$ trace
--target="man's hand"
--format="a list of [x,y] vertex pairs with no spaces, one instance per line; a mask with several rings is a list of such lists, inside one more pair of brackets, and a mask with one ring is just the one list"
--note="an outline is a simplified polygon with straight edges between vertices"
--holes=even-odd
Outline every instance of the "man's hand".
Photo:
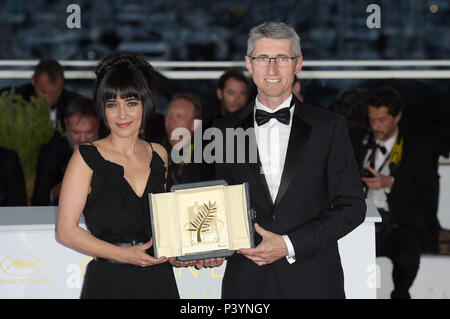
[[199,260],[195,260],[183,262],[179,261],[174,257],[173,257],[168,260],[171,265],[178,268],[195,266],[195,268],[199,270],[203,268],[207,268],[220,267],[223,263],[225,258],[212,258]]
[[258,234],[262,236],[263,240],[257,247],[253,248],[244,249],[244,248],[238,250],[238,253],[242,254],[246,257],[254,262],[259,266],[270,264],[288,255],[288,249],[282,236],[271,232],[264,229],[255,222],[255,229]]
[[373,175],[375,177],[363,177],[362,180],[366,185],[369,189],[373,189],[378,190],[383,188],[387,188],[391,189],[394,181],[392,177],[390,176],[383,175],[378,172],[374,169],[370,167],[366,167],[366,169],[370,171]]
[[185,267],[189,267],[195,265],[197,261],[192,261],[182,262],[178,260],[174,257],[170,257],[168,261],[174,267],[180,268]]
[[209,268],[220,267],[223,263],[225,259],[226,258],[208,258],[210,259],[206,259],[198,260],[195,265],[195,268],[199,270],[203,268]]

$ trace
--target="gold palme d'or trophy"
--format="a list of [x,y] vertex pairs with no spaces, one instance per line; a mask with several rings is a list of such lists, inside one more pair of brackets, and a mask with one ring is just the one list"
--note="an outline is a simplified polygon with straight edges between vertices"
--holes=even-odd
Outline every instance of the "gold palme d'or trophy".
[[208,243],[217,242],[219,239],[218,228],[217,224],[218,220],[216,216],[217,211],[217,207],[216,202],[211,203],[209,200],[208,204],[204,203],[202,205],[198,205],[196,201],[193,206],[188,207],[189,217],[189,224],[184,226],[188,226],[187,231],[192,232],[191,243],[193,245],[204,242],[210,242]]
[[223,181],[207,182],[177,185],[172,188],[171,192],[149,195],[150,211],[152,226],[155,256],[176,257],[180,260],[185,261],[205,258],[224,257],[232,255],[236,249],[254,247],[252,219],[253,213],[249,203],[248,184],[233,185],[229,186]]

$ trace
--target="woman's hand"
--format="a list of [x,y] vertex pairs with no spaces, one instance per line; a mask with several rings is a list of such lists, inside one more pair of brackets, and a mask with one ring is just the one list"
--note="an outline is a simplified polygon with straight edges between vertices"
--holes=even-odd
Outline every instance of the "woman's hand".
[[156,259],[145,252],[153,245],[152,238],[148,242],[142,245],[138,245],[126,248],[123,249],[125,253],[122,261],[131,264],[142,267],[145,267],[163,263],[169,261],[169,258],[163,256]]

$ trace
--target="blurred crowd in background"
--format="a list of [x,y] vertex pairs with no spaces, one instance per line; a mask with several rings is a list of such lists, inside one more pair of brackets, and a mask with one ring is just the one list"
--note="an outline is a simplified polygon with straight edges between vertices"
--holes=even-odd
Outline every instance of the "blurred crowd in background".
[[[96,113],[91,96],[93,80],[66,80],[59,60],[99,60],[112,51],[131,51],[145,54],[150,61],[243,61],[248,31],[252,26],[269,19],[290,23],[300,33],[304,60],[337,59],[369,60],[398,59],[444,59],[450,55],[449,2],[442,1],[378,1],[383,10],[382,28],[374,30],[367,27],[366,22],[368,1],[320,1],[274,1],[261,3],[247,0],[215,2],[197,0],[187,1],[91,1],[80,0],[82,23],[80,30],[66,28],[66,4],[58,1],[0,1],[0,60],[40,60],[30,79],[0,78],[0,134],[0,206],[57,205],[63,174],[74,148],[79,144],[93,141],[106,135],[107,131]],[[395,124],[405,136],[421,135],[429,148],[428,176],[435,176],[425,188],[428,198],[419,192],[419,200],[426,198],[428,212],[422,221],[425,230],[430,236],[424,251],[433,253],[450,254],[450,237],[448,231],[441,229],[437,216],[439,193],[438,161],[440,157],[448,158],[450,150],[450,80],[385,79],[375,80],[304,80],[296,79],[292,90],[300,101],[338,113],[346,118],[357,158],[363,169],[364,155],[358,159],[358,147],[372,145],[373,151],[379,146],[370,144],[365,137],[376,131],[369,107],[374,105],[373,95],[379,88],[388,87],[387,102],[378,106],[387,106],[398,94],[402,105],[401,119]],[[158,102],[156,113],[151,115],[142,134],[142,139],[162,144],[170,152],[177,141],[169,139],[173,130],[182,126],[192,133],[197,129],[193,120],[202,120],[202,130],[212,126],[214,121],[240,109],[256,98],[256,88],[243,68],[225,70],[218,80],[172,80],[158,72],[156,82]],[[214,179],[214,168],[206,163],[172,162],[169,157],[168,185]],[[388,113],[393,120],[397,113]]]

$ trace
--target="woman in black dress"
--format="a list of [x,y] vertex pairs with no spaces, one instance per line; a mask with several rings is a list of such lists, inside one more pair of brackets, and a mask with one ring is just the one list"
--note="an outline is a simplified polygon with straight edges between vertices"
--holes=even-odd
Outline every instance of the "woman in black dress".
[[[88,265],[80,298],[179,298],[178,292],[172,266],[180,267],[194,264],[194,262],[185,263],[179,262],[174,258],[161,257],[156,259],[151,255],[152,239],[148,202],[148,193],[165,192],[167,165],[167,153],[161,145],[155,143],[149,144],[138,137],[146,118],[153,110],[155,98],[152,81],[154,76],[153,69],[143,56],[129,53],[115,53],[106,57],[96,68],[97,79],[94,92],[94,99],[98,110],[110,133],[107,137],[87,145],[81,145],[75,151],[69,163],[63,180],[59,204],[57,228],[57,240],[63,244],[94,258]],[[88,232],[77,225],[82,211],[84,215]]]

